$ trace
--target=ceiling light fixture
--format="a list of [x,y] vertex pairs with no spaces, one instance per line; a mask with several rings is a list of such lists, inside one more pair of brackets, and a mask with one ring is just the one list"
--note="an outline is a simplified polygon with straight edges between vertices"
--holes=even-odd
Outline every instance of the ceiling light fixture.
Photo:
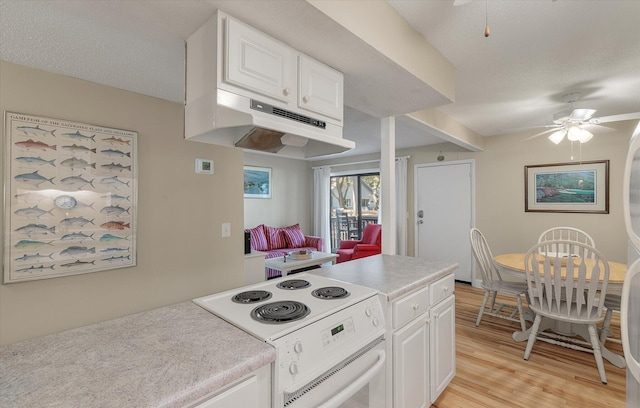
[[568,140],[573,141],[579,141],[580,143],[584,143],[590,140],[593,136],[593,134],[577,125],[573,125],[569,127],[567,134]]
[[551,134],[548,138],[550,141],[557,145],[558,144],[563,140],[566,134],[567,133],[565,129],[561,129]]
[[593,138],[593,134],[577,125],[571,125],[567,128],[563,128],[551,134],[548,138],[550,141],[557,145],[567,136],[567,139],[572,142],[577,141],[581,143],[585,143]]

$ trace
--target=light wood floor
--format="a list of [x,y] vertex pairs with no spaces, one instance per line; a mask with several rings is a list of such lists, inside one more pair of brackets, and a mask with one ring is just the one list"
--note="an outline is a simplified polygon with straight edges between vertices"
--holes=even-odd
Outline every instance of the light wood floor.
[[[537,341],[527,362],[523,358],[526,342],[514,342],[510,335],[521,327],[517,323],[485,315],[479,327],[474,326],[484,291],[467,285],[456,284],[456,375],[451,383],[431,408],[462,408],[571,407],[589,408],[608,407],[625,408],[625,381],[626,370],[618,368],[604,360],[608,384],[601,383],[593,355]],[[622,355],[621,345],[607,341],[607,349]],[[619,337],[619,315],[614,312],[613,327],[615,337]]]

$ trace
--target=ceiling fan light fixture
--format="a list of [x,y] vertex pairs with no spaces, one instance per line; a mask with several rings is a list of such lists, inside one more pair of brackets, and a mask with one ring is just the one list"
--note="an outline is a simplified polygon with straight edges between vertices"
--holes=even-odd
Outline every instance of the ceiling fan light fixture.
[[550,141],[557,145],[558,144],[563,140],[566,134],[566,130],[562,129],[551,134],[548,138]]
[[575,125],[568,128],[567,136],[568,140],[572,141],[577,141],[581,143],[586,143],[593,138],[593,134],[587,130],[583,129],[579,126]]
[[581,129],[581,136],[579,139],[580,143],[585,143],[592,139],[593,138],[593,134],[590,132],[584,129]]
[[580,140],[582,132],[579,126],[570,126],[568,130],[567,135],[568,140],[572,141],[576,141]]

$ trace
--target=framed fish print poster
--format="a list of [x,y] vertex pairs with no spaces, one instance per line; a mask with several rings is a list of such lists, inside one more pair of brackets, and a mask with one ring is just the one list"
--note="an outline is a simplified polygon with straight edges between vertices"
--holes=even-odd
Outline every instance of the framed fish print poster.
[[136,266],[137,186],[137,132],[128,131],[69,121],[9,112],[5,112],[4,171],[4,244],[3,283],[12,283],[59,277]]

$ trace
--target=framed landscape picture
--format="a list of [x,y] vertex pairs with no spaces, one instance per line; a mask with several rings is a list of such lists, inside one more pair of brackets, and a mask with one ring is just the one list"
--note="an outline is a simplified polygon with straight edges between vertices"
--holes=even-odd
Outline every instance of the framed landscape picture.
[[271,198],[272,188],[272,177],[271,168],[248,166],[244,166],[244,198]]
[[609,214],[609,160],[575,163],[561,163],[525,166],[525,212],[587,213]]

